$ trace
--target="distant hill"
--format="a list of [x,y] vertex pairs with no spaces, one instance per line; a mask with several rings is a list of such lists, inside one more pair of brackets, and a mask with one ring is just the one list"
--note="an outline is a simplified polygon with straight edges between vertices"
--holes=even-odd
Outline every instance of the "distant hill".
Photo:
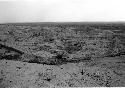
[[[20,25],[27,26],[25,25],[34,26],[51,26],[66,27],[71,27],[82,28],[86,26],[97,28],[107,30],[120,30],[124,31],[125,29],[125,22],[30,22],[32,23],[28,22],[26,23],[4,23],[5,26],[6,25],[13,25],[18,26],[16,25],[22,26]],[[1,25],[3,25],[3,24],[0,24]]]

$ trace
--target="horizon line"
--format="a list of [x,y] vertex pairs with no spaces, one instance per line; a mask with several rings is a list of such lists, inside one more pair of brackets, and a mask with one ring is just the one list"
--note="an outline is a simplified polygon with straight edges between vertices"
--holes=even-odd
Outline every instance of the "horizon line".
[[44,21],[46,22],[6,22],[0,23],[1,24],[22,24],[27,23],[25,24],[36,23],[125,23],[125,21],[77,21],[71,22],[73,21],[69,22],[71,21],[54,21],[48,22]]

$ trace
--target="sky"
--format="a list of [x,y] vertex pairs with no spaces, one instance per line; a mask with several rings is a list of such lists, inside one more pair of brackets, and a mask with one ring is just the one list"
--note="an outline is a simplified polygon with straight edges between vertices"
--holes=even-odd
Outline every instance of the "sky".
[[106,22],[113,21],[111,22],[118,21],[125,21],[125,0],[0,0],[0,23],[4,23],[23,22],[93,22],[102,21]]

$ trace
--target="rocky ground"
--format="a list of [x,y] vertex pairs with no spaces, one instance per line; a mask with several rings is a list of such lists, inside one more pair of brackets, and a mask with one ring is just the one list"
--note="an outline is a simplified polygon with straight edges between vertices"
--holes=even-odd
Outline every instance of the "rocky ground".
[[51,87],[49,88],[58,87],[97,87],[95,86],[102,87],[125,87],[125,37],[124,33],[117,33],[111,30],[103,30],[98,28],[92,27],[87,26],[82,28],[82,30],[76,30],[79,29],[74,27],[44,26],[35,26],[29,25],[25,26],[13,25],[0,25],[0,84],[1,88],[36,88]]

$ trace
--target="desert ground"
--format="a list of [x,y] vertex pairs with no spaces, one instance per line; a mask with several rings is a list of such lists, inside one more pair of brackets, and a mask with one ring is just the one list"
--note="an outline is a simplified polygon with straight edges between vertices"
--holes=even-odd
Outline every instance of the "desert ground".
[[71,87],[125,87],[125,23],[14,23],[12,24],[0,24],[0,88],[50,88]]

